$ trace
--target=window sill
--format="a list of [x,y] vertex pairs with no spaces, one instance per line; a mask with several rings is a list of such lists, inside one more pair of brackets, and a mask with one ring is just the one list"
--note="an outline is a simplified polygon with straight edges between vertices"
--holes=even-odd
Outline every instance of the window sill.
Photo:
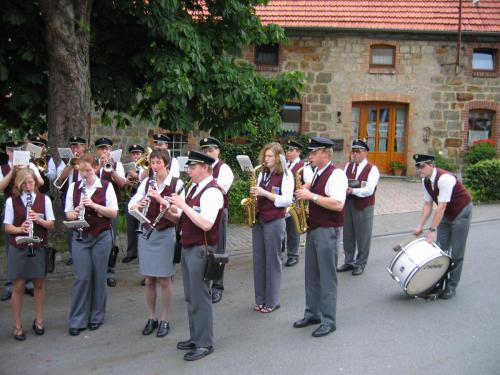
[[256,65],[256,70],[259,71],[265,71],[276,72],[280,71],[280,66],[278,65]]
[[368,71],[369,74],[383,74],[394,75],[397,73],[395,68],[386,68],[380,67],[374,68],[376,67],[370,67]]
[[472,76],[474,77],[497,78],[499,75],[497,71],[472,71]]

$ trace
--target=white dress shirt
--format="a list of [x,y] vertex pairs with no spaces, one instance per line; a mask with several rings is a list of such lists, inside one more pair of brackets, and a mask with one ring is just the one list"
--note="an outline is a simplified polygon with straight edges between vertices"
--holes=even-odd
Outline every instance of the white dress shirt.
[[[456,183],[456,177],[450,174],[442,174],[438,181],[437,186],[439,190],[438,201],[444,203],[450,202],[453,189]],[[425,179],[422,179],[422,182],[424,194],[424,202],[433,202],[432,198],[425,187]],[[430,180],[431,188],[434,188],[435,181],[438,169],[434,168]]]
[[[374,192],[380,178],[380,174],[378,168],[373,164],[367,178],[366,186],[359,188],[353,188],[352,194],[358,197],[363,198],[371,196]],[[361,173],[368,163],[367,159],[365,159],[360,163],[358,165],[357,172],[355,178],[357,179]],[[345,166],[344,170],[346,173],[349,163]]]
[[[345,203],[346,196],[346,192],[348,187],[348,180],[343,170],[337,167],[332,173],[329,178],[325,186],[325,194],[330,197],[342,203]],[[314,182],[326,169],[331,163],[327,163],[327,165],[320,170],[315,173],[312,184],[314,184]]]
[[[14,213],[13,206],[12,197],[7,199],[5,207],[5,211],[4,224],[13,224],[14,220]],[[53,212],[51,199],[47,196],[45,196],[45,207],[44,220],[56,220]],[[26,206],[27,198],[27,193],[23,192],[21,196],[24,206]],[[37,194],[33,192],[32,195],[32,203],[34,203]]]
[[[193,207],[193,209],[199,213],[203,218],[214,224],[216,220],[219,210],[223,208],[223,194],[219,189],[215,188],[208,188],[203,194],[200,198],[200,207]],[[209,176],[200,182],[193,196],[194,198],[198,195],[209,182],[213,180],[213,176]],[[188,195],[190,191],[194,188],[195,184],[193,184],[189,190]]]
[[[148,177],[141,182],[138,188],[136,193],[130,200],[128,206],[129,211],[133,205],[137,205],[140,200],[146,196],[146,190],[148,181]],[[157,182],[155,182],[155,189],[160,192],[166,187],[164,186],[170,185],[173,177],[170,173],[165,179],[159,186]],[[183,181],[179,178],[175,187],[175,192],[179,191],[183,185]],[[184,190],[178,195],[185,200],[185,194]]]
[[[232,184],[234,179],[234,175],[230,167],[225,163],[220,166],[219,174],[216,180],[218,184],[223,190],[226,195],[229,190]],[[212,168],[216,166],[220,161],[218,158],[212,165]]]
[[[311,183],[314,175],[314,173],[312,169],[310,163],[309,165],[305,166],[302,172],[303,174],[303,179],[304,183]],[[290,171],[291,171],[294,166],[299,162],[301,161],[301,160],[298,156],[297,158],[290,163],[291,162],[288,162],[289,166],[288,167]]]
[[[294,182],[294,178],[291,172],[289,170],[288,173],[284,173],[283,176],[280,191],[281,194],[276,194],[274,203],[275,207],[287,207],[293,202]],[[259,186],[261,181],[263,177],[267,177],[267,173],[264,175],[261,171],[258,176],[257,185]]]
[[[35,175],[37,178],[41,178],[41,177],[40,173],[38,169],[34,164],[30,162],[29,164],[29,168],[34,171]],[[10,161],[9,159],[8,164],[12,171],[13,165],[11,159]],[[4,176],[2,171],[0,167],[0,179],[2,179],[6,176]]]
[[[118,210],[117,198],[112,184],[110,182],[106,190],[105,206],[113,209]],[[70,212],[76,210],[73,204],[73,200],[74,184],[76,183],[71,183],[68,189],[66,197],[65,212]],[[94,182],[92,186],[86,185],[86,193],[89,198],[91,198],[97,188],[101,188],[103,186],[101,181],[96,175]],[[82,188],[83,180],[79,182],[79,188]]]

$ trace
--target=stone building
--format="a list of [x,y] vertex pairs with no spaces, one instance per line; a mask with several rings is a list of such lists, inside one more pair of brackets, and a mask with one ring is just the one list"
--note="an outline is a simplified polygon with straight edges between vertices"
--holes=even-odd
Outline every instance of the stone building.
[[[275,23],[283,27],[289,39],[288,45],[271,45],[247,48],[244,55],[263,74],[300,70],[306,74],[307,84],[303,98],[286,104],[283,109],[283,126],[289,135],[301,134],[320,135],[338,140],[335,161],[342,163],[348,161],[351,141],[355,138],[366,138],[370,146],[369,158],[384,172],[388,172],[390,161],[400,161],[408,164],[408,175],[413,173],[412,154],[442,151],[443,156],[463,166],[463,157],[473,140],[488,138],[495,140],[500,149],[500,84],[499,61],[500,39],[500,1],[496,0],[408,0],[404,1],[382,0],[361,1],[355,0],[308,1],[270,0],[267,6],[258,8],[257,13],[264,24]],[[96,123],[92,134],[106,134],[125,144],[136,142],[146,143],[144,127],[121,130],[103,128]],[[198,133],[186,135],[173,135],[173,147],[178,155],[195,146]],[[152,133],[154,127],[146,127]]]

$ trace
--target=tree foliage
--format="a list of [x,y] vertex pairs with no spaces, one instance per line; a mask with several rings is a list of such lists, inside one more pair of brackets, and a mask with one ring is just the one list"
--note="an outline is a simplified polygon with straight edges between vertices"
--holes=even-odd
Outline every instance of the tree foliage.
[[[301,73],[293,72],[271,76],[258,74],[254,66],[243,61],[240,48],[250,44],[286,43],[283,30],[275,24],[263,27],[255,13],[255,6],[265,4],[266,0],[151,0],[126,2],[114,1],[93,1],[90,25],[78,24],[74,27],[88,28],[91,34],[90,47],[90,65],[92,100],[96,110],[101,111],[103,124],[116,122],[119,127],[129,125],[128,116],[137,117],[174,131],[188,131],[197,126],[219,136],[238,134],[242,129],[249,130],[256,126],[265,130],[276,129],[280,123],[279,111],[283,102],[299,96],[305,79]],[[0,81],[1,85],[0,126],[4,129],[17,128],[23,132],[33,127],[37,131],[46,127],[47,97],[47,58],[44,37],[44,28],[37,2],[2,0],[0,55]],[[67,77],[77,83],[77,77]]]

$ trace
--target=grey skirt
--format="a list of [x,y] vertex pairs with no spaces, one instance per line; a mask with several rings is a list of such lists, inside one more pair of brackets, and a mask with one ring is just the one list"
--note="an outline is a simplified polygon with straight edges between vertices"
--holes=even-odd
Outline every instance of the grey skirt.
[[139,236],[138,248],[139,258],[139,271],[143,276],[160,277],[169,277],[175,275],[175,270],[173,262],[176,240],[174,227],[170,227],[160,232],[156,230],[153,231],[149,239],[147,240]]
[[12,280],[20,278],[25,279],[36,279],[45,278],[46,274],[45,252],[45,248],[43,247],[35,249],[35,257],[27,257],[28,249],[22,250],[10,244],[7,262],[7,269],[8,279]]

